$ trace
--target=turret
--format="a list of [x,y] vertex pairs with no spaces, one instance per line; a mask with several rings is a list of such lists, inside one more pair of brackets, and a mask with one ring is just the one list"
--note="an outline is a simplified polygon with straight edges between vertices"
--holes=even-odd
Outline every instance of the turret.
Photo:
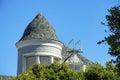
[[62,58],[61,54],[62,50],[62,48],[63,44],[59,41],[58,40],[57,35],[56,37],[55,31],[45,18],[40,14],[39,13],[27,27],[25,30],[23,35],[20,40],[16,43],[16,46],[18,50],[18,66],[17,73],[18,75],[22,73],[23,72],[28,69],[35,64],[48,64],[52,63],[56,61],[56,62],[60,62]]

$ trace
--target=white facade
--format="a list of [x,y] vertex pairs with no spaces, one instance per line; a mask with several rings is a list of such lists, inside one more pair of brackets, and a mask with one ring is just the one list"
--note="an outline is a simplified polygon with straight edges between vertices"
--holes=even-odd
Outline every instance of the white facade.
[[24,40],[17,43],[16,45],[18,49],[18,70],[17,74],[19,74],[23,72],[35,64],[48,64],[52,63],[56,61],[59,62],[62,58],[61,54],[62,50],[62,48],[63,44],[61,42],[53,40],[47,40],[37,39],[33,39],[31,40]]
[[80,70],[80,69],[84,71],[86,70],[86,64],[84,64],[84,62],[80,59],[82,58],[79,58],[77,54],[73,53],[73,54],[66,62],[71,66],[69,67],[75,70]]

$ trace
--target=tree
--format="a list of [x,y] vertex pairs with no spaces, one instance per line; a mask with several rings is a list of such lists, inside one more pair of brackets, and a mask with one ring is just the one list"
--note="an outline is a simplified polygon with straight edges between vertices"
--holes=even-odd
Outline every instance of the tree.
[[112,65],[109,61],[106,65],[106,67],[104,67],[101,65],[97,63],[93,64],[93,65],[87,68],[86,72],[83,72],[83,70],[74,70],[70,68],[69,69],[69,65],[65,63],[61,64],[56,64],[56,63],[48,65],[41,65],[39,64],[35,65],[31,68],[25,72],[15,77],[11,77],[11,78],[7,80],[120,80],[120,77],[116,71],[116,66]]
[[39,64],[35,65],[27,71],[15,77],[13,77],[9,80],[85,80],[83,71],[77,71],[73,70],[70,68],[69,68],[68,64],[64,63],[63,64],[59,64],[53,63],[55,64],[45,65],[41,65]]
[[109,36],[105,37],[104,40],[98,42],[98,44],[100,44],[104,42],[105,42],[109,45],[109,49],[108,53],[112,56],[116,58],[115,60],[112,60],[112,62],[116,63],[119,68],[120,66],[120,6],[114,6],[116,7],[112,7],[112,8],[108,10],[109,14],[110,15],[106,15],[107,24],[106,24],[108,28],[109,32],[108,30],[109,34]]
[[120,77],[117,73],[115,69],[116,67],[110,63],[107,63],[106,67],[104,67],[101,65],[97,63],[93,64],[91,67],[87,68],[87,69],[85,73],[85,77],[86,79],[84,80],[120,80]]

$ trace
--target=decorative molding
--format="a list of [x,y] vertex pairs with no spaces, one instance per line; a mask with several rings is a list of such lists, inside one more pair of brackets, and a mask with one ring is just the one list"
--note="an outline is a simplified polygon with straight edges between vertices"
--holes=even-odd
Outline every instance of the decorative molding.
[[56,57],[62,59],[61,55],[59,55],[52,53],[43,52],[39,52],[35,53],[36,52],[32,52],[30,53],[24,53],[23,56],[51,56]]
[[62,43],[58,41],[48,40],[37,39],[33,39],[31,40],[27,40],[21,41],[16,43],[16,46],[18,49],[24,47],[34,45],[43,45],[52,46],[58,48],[62,50],[63,43],[62,45]]

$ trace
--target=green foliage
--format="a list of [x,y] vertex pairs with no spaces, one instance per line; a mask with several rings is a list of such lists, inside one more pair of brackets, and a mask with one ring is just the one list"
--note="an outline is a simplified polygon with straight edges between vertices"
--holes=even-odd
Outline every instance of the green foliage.
[[119,72],[118,70],[119,73],[120,71],[119,67],[120,69],[120,6],[114,6],[116,7],[112,7],[112,8],[108,10],[109,14],[110,15],[106,15],[107,24],[106,24],[108,28],[109,32],[108,30],[109,34],[109,36],[105,37],[104,40],[103,40],[97,43],[100,44],[102,43],[105,42],[109,45],[109,49],[108,53],[112,56],[116,57],[116,59],[111,61],[113,61],[113,62],[117,64]]
[[47,65],[42,65],[36,64],[38,65],[33,66],[33,68],[32,68],[20,75],[16,77],[12,77],[11,80],[85,80],[84,75],[85,74],[81,71],[77,71],[70,69],[68,64],[64,63],[63,64],[59,64],[53,63],[55,64]]
[[104,69],[103,66],[102,66],[99,64],[95,64],[93,65],[89,68],[86,70],[85,74],[86,80],[100,80],[101,78],[99,73]]
[[97,63],[93,64],[92,66],[87,68],[86,71],[86,72],[81,71],[83,70],[74,70],[70,69],[68,64],[64,63],[62,64],[56,64],[56,63],[48,65],[40,65],[38,64],[34,66],[27,71],[20,75],[15,77],[13,77],[9,80],[120,80],[120,76],[118,74],[116,70],[116,66],[112,64],[109,62],[107,62],[106,65],[106,67],[104,67],[101,65]]
[[97,63],[91,66],[91,67],[86,70],[85,75],[86,80],[120,80],[120,76],[117,74],[116,70],[116,66],[115,66],[110,63],[105,63],[107,64],[106,67],[106,68],[101,65]]

